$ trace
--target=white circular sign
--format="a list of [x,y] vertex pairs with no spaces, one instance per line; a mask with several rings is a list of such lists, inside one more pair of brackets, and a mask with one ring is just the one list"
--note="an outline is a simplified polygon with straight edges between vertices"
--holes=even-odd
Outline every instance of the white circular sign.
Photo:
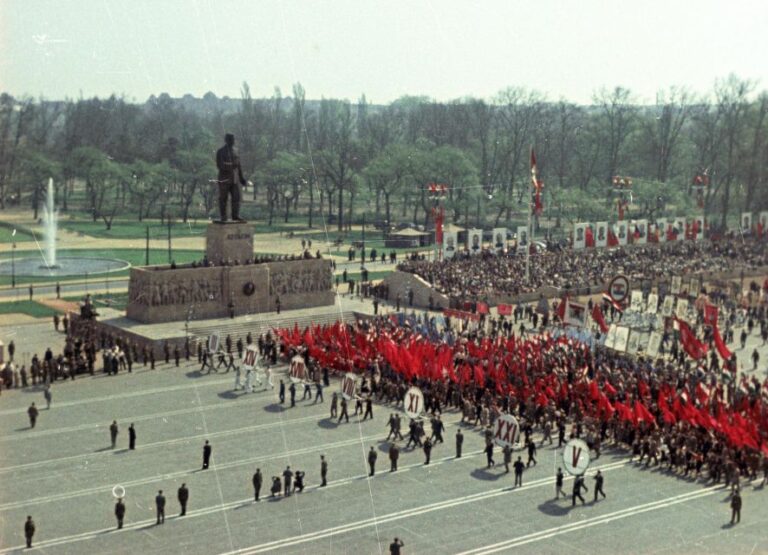
[[423,412],[424,406],[424,399],[423,394],[418,387],[411,387],[406,392],[404,400],[404,409],[407,416],[413,419],[419,418]]
[[112,493],[115,498],[119,499],[125,497],[125,489],[123,486],[119,485],[115,485],[112,489]]
[[585,441],[578,439],[571,439],[566,445],[563,451],[563,463],[567,471],[572,475],[583,475],[588,468],[591,461],[589,449]]
[[608,295],[617,303],[621,303],[629,297],[630,291],[630,283],[627,277],[623,275],[618,275],[613,278],[608,287]]
[[514,447],[519,444],[520,436],[520,427],[518,422],[514,416],[510,414],[503,414],[496,419],[493,430],[493,442],[497,445],[503,447]]

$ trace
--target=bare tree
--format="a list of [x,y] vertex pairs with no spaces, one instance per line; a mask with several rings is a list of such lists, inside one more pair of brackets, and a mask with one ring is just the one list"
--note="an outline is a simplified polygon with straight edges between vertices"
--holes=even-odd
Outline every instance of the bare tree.
[[605,157],[606,179],[609,183],[613,176],[618,173],[622,162],[623,148],[635,122],[637,110],[633,104],[633,99],[629,90],[622,87],[616,87],[611,91],[602,88],[594,97],[594,102],[600,108],[601,130],[601,139],[605,149]]

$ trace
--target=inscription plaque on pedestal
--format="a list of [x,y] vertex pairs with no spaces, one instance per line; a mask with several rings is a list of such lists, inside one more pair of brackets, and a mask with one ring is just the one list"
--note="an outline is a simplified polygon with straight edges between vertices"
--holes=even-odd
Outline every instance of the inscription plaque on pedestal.
[[209,261],[215,264],[219,264],[226,261],[243,263],[248,260],[253,258],[253,228],[249,223],[236,222],[210,224],[207,229],[206,236],[206,255]]

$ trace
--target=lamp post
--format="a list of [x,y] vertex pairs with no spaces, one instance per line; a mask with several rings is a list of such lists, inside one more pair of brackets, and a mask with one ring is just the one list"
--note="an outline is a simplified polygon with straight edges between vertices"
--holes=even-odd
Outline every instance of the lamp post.
[[363,211],[362,218],[362,236],[361,257],[360,261],[361,269],[364,267],[366,254],[365,249],[365,230],[366,220],[365,216],[367,215]]
[[[12,243],[12,288],[15,288],[16,284],[15,279],[15,250],[17,246],[14,240]],[[14,235],[15,235],[15,230],[13,231]]]

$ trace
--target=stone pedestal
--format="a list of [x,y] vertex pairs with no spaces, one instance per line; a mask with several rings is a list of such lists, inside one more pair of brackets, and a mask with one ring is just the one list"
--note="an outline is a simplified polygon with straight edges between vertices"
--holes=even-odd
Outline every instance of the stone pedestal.
[[233,222],[213,223],[208,225],[206,236],[206,255],[209,261],[218,265],[225,261],[233,262],[237,260],[241,264],[248,260],[253,258],[253,228],[249,223]]

